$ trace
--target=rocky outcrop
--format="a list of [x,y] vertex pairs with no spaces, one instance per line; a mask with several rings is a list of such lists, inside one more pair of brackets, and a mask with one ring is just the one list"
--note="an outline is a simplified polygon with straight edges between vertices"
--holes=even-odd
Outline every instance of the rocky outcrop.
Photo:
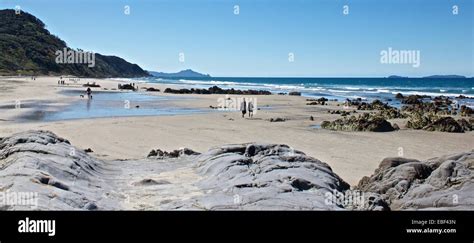
[[168,158],[177,158],[184,155],[198,155],[199,153],[187,148],[182,148],[184,149],[174,150],[170,152],[164,151],[163,151],[159,149],[153,150],[151,150],[147,157],[150,158],[155,158],[159,159]]
[[160,92],[160,89],[155,88],[151,87],[150,88],[146,88],[146,91],[151,92]]
[[352,114],[353,113],[357,113],[356,110],[349,111],[343,110],[328,110],[327,112],[330,114],[338,114],[344,117],[344,116],[348,116]]
[[328,99],[324,97],[320,97],[322,98],[314,99],[306,99],[306,101],[309,102],[305,104],[307,105],[327,105],[327,103],[325,103],[329,100]]
[[474,119],[469,119],[469,121],[465,119],[460,119],[457,121],[460,126],[461,126],[464,131],[470,131],[474,130]]
[[411,104],[409,105],[421,104],[423,103],[422,99],[425,98],[431,98],[428,96],[414,95],[410,95],[406,97],[401,96],[402,102],[404,104]]
[[362,114],[357,117],[353,116],[348,118],[346,117],[332,121],[323,121],[320,126],[325,129],[341,131],[360,131],[383,132],[388,132],[396,130],[396,128],[392,126],[390,122],[387,121],[383,118],[378,116],[374,116],[367,113]]
[[237,90],[232,88],[230,89],[223,89],[217,86],[213,86],[207,89],[193,89],[195,88],[187,89],[178,89],[166,88],[163,93],[184,94],[227,94],[248,95],[270,95],[271,93],[270,91],[262,90]]
[[168,152],[157,149],[150,152],[148,158],[133,160],[105,161],[97,159],[74,147],[66,140],[46,131],[30,131],[12,135],[0,140],[0,192],[37,192],[37,207],[31,209],[31,205],[3,205],[1,209],[7,210],[30,209],[49,210],[108,210],[131,209],[147,210],[166,209],[260,209],[276,210],[289,209],[325,210],[344,209],[344,204],[329,199],[348,190],[350,186],[336,175],[327,164],[308,156],[285,145],[247,144],[230,145],[213,148],[204,154],[200,154],[189,149],[182,149]]
[[153,150],[147,158],[130,160],[105,161],[97,159],[70,144],[67,140],[47,131],[28,131],[0,139],[0,192],[4,195],[16,195],[20,193],[34,193],[34,204],[8,203],[0,205],[0,210],[210,210],[382,210],[425,209],[472,209],[474,205],[474,151],[423,161],[400,158],[386,158],[372,176],[363,178],[357,187],[352,189],[327,164],[285,145],[277,144],[238,144],[215,147],[202,154],[186,149],[171,151]]
[[462,105],[460,108],[460,115],[463,116],[473,116],[474,114],[474,110],[472,108],[465,106],[467,105]]
[[199,157],[196,168],[203,178],[198,184],[207,193],[176,204],[176,208],[185,209],[256,209],[303,210],[342,209],[343,206],[326,202],[334,192],[342,193],[349,189],[349,185],[336,175],[327,164],[308,156],[285,145],[265,144],[240,144],[214,148]]
[[464,132],[463,128],[456,120],[451,117],[442,117],[437,119],[423,128],[424,130],[431,131],[451,132],[455,133],[459,133]]
[[272,122],[284,122],[287,120],[285,118],[277,117],[275,118],[270,118],[269,121]]
[[132,84],[118,84],[118,89],[121,90],[129,90],[136,91],[136,87]]
[[398,92],[395,96],[396,99],[404,99],[404,98],[403,94],[399,93]]
[[345,102],[350,106],[353,106],[357,107],[357,110],[382,110],[391,108],[388,104],[384,103],[379,100],[375,100],[370,103],[364,102],[363,102],[360,100],[349,100]]
[[414,159],[398,158],[388,158],[383,160],[372,176],[363,178],[356,188],[366,193],[378,194],[380,198],[388,204],[392,210],[418,209],[457,210],[472,210],[474,206],[474,151],[456,154],[433,159],[422,162]]
[[422,129],[428,131],[450,132],[455,133],[461,133],[467,131],[472,131],[472,121],[468,121],[464,119],[459,119],[457,122],[454,118],[450,117],[439,116],[431,113],[427,114],[422,114],[418,112],[411,114],[409,119],[406,125],[407,128],[418,129]]
[[114,200],[107,197],[107,193],[112,187],[105,180],[114,173],[105,167],[103,162],[88,155],[81,149],[74,148],[66,139],[58,137],[49,131],[29,131],[4,138],[0,140],[0,191],[13,197],[30,193],[37,193],[37,196],[30,198],[30,203],[18,203],[1,205],[2,209],[23,210],[88,210],[97,209],[108,210],[119,209],[118,203]]
[[288,95],[293,96],[301,96],[301,92],[293,91],[291,92],[289,92]]
[[452,115],[471,116],[474,114],[473,110],[465,105],[461,105],[459,108],[457,103],[456,105],[451,98],[444,96],[439,96],[432,98],[428,96],[410,95],[410,96],[404,98],[402,101],[403,104],[402,111],[406,112],[439,115]]
[[360,99],[352,100],[347,99],[345,104],[349,106],[352,106],[357,108],[357,110],[364,110],[377,111],[376,115],[385,119],[406,118],[406,114],[402,113],[400,110],[385,103],[379,100],[375,100],[370,103],[364,102]]

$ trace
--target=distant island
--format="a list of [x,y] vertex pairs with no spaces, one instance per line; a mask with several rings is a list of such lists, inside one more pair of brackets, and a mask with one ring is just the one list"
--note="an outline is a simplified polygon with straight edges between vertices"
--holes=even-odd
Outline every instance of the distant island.
[[[431,78],[429,79],[437,78],[454,79],[460,79],[467,78],[467,77],[460,75],[432,75],[428,76],[420,77],[422,78]],[[406,76],[391,75],[386,78],[400,79],[405,78],[410,78]]]
[[433,75],[424,77],[422,78],[466,78],[465,76],[459,75]]
[[409,78],[407,77],[395,75],[390,75],[392,76],[388,76],[388,78],[392,78],[396,79],[403,78]]
[[[59,38],[53,35],[45,28],[45,24],[40,20],[31,14],[22,11],[21,14],[16,14],[14,10],[8,9],[4,10],[0,10],[0,20],[1,24],[0,29],[0,75],[70,75],[82,77],[108,78],[119,77],[143,77],[151,75],[136,64],[130,63],[119,57],[102,55],[98,53],[86,52],[79,49],[75,50],[67,46],[65,42]],[[71,56],[76,53],[86,53],[92,59],[93,63],[86,64],[82,62],[69,62]]]
[[208,74],[204,74],[194,71],[190,69],[185,69],[187,70],[183,70],[176,73],[168,73],[152,71],[148,71],[152,76],[164,78],[208,78],[212,77]]

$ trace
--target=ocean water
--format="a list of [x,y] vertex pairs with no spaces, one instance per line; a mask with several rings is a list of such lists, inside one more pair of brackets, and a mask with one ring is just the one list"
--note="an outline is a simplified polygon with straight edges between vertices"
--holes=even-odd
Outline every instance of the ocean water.
[[352,99],[357,98],[370,101],[370,100],[379,99],[397,105],[394,99],[394,95],[398,93],[405,95],[416,94],[422,95],[455,97],[462,95],[473,99],[464,99],[459,102],[470,106],[474,106],[474,82],[474,78],[457,79],[441,78],[252,78],[224,77],[202,78],[170,79],[154,78],[149,78],[142,80],[148,82],[178,84],[183,85],[189,88],[207,88],[216,85],[222,88],[249,89],[257,89],[268,90],[275,93],[295,91],[301,92],[303,96],[316,98],[323,97],[342,101],[348,98]]

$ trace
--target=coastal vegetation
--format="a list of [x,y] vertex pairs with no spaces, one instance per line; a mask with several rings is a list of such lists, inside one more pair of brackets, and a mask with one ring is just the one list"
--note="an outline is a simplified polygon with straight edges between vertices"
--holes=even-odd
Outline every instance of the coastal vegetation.
[[149,74],[136,64],[132,64],[121,58],[116,56],[108,56],[97,53],[94,53],[95,62],[93,67],[87,64],[81,63],[56,63],[57,52],[66,49],[69,51],[83,52],[83,50],[70,48],[63,40],[47,31],[45,24],[41,20],[26,12],[16,14],[14,10],[0,10],[0,75],[69,75],[83,77],[108,78],[113,77],[140,77],[149,76]]

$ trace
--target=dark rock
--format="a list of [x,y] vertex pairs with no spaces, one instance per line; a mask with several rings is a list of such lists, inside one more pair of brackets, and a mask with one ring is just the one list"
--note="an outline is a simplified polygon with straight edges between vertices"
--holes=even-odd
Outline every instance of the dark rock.
[[136,90],[135,86],[134,86],[131,84],[118,84],[118,89],[121,90],[130,90],[134,91]]
[[[452,107],[452,101],[449,97],[441,96],[434,97],[432,100],[430,96],[412,95],[406,98],[401,102],[405,104],[402,108],[402,111],[406,112],[417,113],[429,113],[437,115],[449,115],[456,111]],[[430,99],[430,101],[424,102],[423,99]]]
[[461,116],[470,116],[474,115],[474,110],[469,107],[465,106],[467,105],[462,105],[460,108],[460,112]]
[[157,185],[172,184],[168,181],[164,180],[158,180],[158,181],[151,179],[144,179],[142,180],[141,180],[132,184],[132,185],[137,186],[150,186]]
[[[351,111],[341,110],[335,110],[329,111],[328,109],[328,113],[333,114],[340,114],[342,116],[346,116],[351,115],[351,112]],[[352,111],[352,113],[355,113],[355,109],[354,111]]]
[[468,121],[464,119],[460,119],[457,121],[460,126],[462,127],[463,131],[470,131],[474,130],[473,120],[470,121],[472,122],[468,122]]
[[250,144],[246,147],[245,154],[245,156],[250,157],[254,156],[256,154],[257,148],[254,146],[256,145]]
[[305,105],[326,105],[326,103],[328,100],[327,98],[321,97],[322,98],[314,99],[307,99],[305,100],[309,102]]
[[432,131],[449,132],[456,133],[460,133],[464,132],[463,127],[455,120],[451,117],[441,117],[423,128],[423,130]]
[[409,119],[406,125],[407,128],[417,129],[421,129],[429,131],[450,132],[457,133],[461,133],[465,131],[470,131],[470,127],[467,125],[467,121],[458,120],[462,123],[460,123],[451,117],[443,117],[436,115],[432,113],[424,114],[418,113],[420,112],[416,112],[411,114]]
[[378,111],[377,116],[379,116],[385,119],[406,118],[406,115],[400,112],[400,110],[394,107],[389,106],[387,103],[383,103],[383,102],[379,100],[375,100],[370,103],[363,102],[359,99],[355,100],[351,100],[347,99],[345,104],[349,106],[353,106],[357,107],[357,110],[363,110]]
[[83,151],[87,153],[91,153],[94,151],[90,148],[88,148]]
[[411,105],[415,104],[419,104],[424,103],[420,100],[424,97],[423,96],[417,95],[409,95],[408,97],[404,97],[404,99],[402,101],[403,104],[411,104]]
[[177,158],[184,155],[198,155],[199,153],[187,148],[182,148],[184,149],[174,150],[170,152],[164,151],[163,151],[159,149],[150,151],[147,157],[149,158],[151,157],[155,157],[160,159],[167,158]]
[[276,118],[270,118],[269,122],[270,121],[271,122],[283,122],[287,121],[283,118],[278,117]]
[[301,92],[293,91],[291,92],[289,92],[288,95],[293,96],[301,96]]
[[83,87],[101,87],[101,86],[97,84],[95,82],[91,84],[89,83],[83,84]]
[[89,211],[94,210],[98,210],[98,206],[94,203],[92,202],[90,202],[86,204],[85,209],[87,210],[91,210]]
[[247,95],[270,95],[271,93],[270,91],[262,90],[236,90],[232,88],[230,89],[224,89],[220,88],[217,86],[213,86],[207,89],[193,89],[195,88],[187,89],[177,89],[165,88],[164,93],[185,94],[228,94]]
[[395,129],[389,122],[382,118],[377,116],[371,116],[367,113],[364,114],[357,117],[353,116],[347,119],[347,117],[333,121],[323,121],[321,125],[322,128],[331,130],[348,131],[364,131],[381,132],[385,132],[394,131]]
[[155,89],[157,88],[149,87],[151,88],[147,88],[146,91],[151,92],[158,92],[161,90],[159,89]]

